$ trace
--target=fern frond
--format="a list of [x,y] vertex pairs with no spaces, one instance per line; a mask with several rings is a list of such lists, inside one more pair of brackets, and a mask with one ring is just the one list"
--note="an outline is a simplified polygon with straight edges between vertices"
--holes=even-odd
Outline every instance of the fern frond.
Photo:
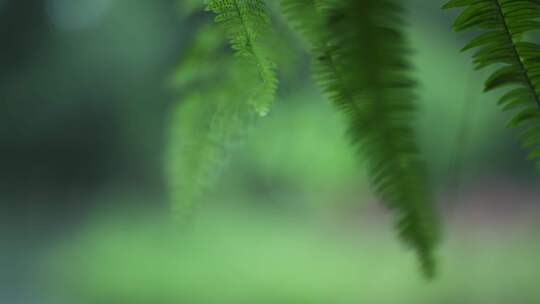
[[[212,94],[196,94],[186,97],[183,103],[179,105],[174,114],[172,122],[168,155],[170,165],[169,179],[172,198],[174,202],[174,214],[180,218],[190,217],[191,213],[207,191],[216,181],[229,158],[229,153],[233,145],[240,140],[253,122],[254,112],[240,104],[231,106],[226,94],[222,94],[222,90],[217,90]],[[207,97],[215,98],[214,102],[208,104]]]
[[498,102],[504,110],[517,110],[507,127],[522,127],[521,136],[523,140],[523,146],[531,149],[529,159],[536,159],[537,166],[540,166],[540,96],[538,88],[540,81],[540,45],[526,39],[525,35],[532,31],[540,30],[540,2],[533,0],[451,0],[443,8],[464,8],[453,24],[455,31],[474,30],[481,30],[480,34],[470,41],[462,50],[477,49],[473,56],[476,69],[481,69],[495,65],[498,69],[485,81],[485,91],[491,91],[496,89],[505,88],[506,92]]
[[277,88],[277,83],[276,68],[274,63],[269,57],[265,49],[263,39],[270,31],[269,20],[263,0],[209,0],[207,3],[207,9],[217,14],[215,20],[222,25],[226,32],[228,38],[238,58],[242,60],[243,64],[250,65],[257,68],[258,73],[259,83],[255,93],[251,96],[249,103],[254,106],[259,115],[264,116],[267,114],[274,100]]
[[325,20],[320,11],[320,7],[317,0],[281,0],[280,4],[282,13],[286,16],[290,23],[301,35],[304,38],[311,44],[313,48],[323,43],[324,32],[325,30],[324,26]]
[[[182,91],[194,91],[203,87],[212,79],[219,75],[221,69],[227,67],[231,64],[229,56],[224,54],[227,49],[227,43],[223,37],[223,32],[210,25],[206,25],[198,29],[196,37],[189,47],[184,51],[180,65],[173,75],[171,81],[172,85]],[[213,80],[218,81],[218,79]]]
[[[170,166],[169,176],[171,197],[177,216],[187,217],[202,198],[207,189],[213,185],[228,159],[231,148],[244,137],[256,120],[256,115],[263,116],[267,114],[275,97],[277,86],[276,68],[267,51],[266,39],[269,33],[270,26],[264,2],[259,0],[208,0],[206,4],[206,10],[212,11],[219,26],[202,27],[174,79],[174,84],[184,90],[184,99],[175,112],[171,124],[168,154]],[[231,49],[223,47],[227,38],[235,57],[231,53]]]
[[[402,11],[396,2],[387,0],[349,0],[329,2],[319,6],[317,1],[301,0],[282,0],[285,11],[297,25],[302,33],[308,33],[313,43],[316,69],[315,73],[318,81],[332,101],[347,114],[350,122],[349,134],[352,140],[367,160],[373,186],[389,207],[397,212],[397,227],[401,237],[417,251],[424,271],[430,277],[434,272],[433,252],[437,239],[437,227],[433,207],[433,201],[428,184],[427,170],[420,157],[412,124],[415,107],[414,82],[410,75],[410,66],[407,56],[409,52],[401,27]],[[326,21],[326,27],[319,27],[320,22],[310,19],[313,14],[322,15]],[[321,28],[326,29],[327,33],[321,33]],[[303,22],[299,17],[305,16]]]
[[170,122],[167,154],[169,190],[175,215],[180,218],[188,218],[207,191],[216,181],[229,158],[230,151],[248,132],[256,117],[253,107],[245,102],[250,96],[250,91],[244,88],[254,86],[257,81],[253,76],[249,67],[237,66],[237,61],[221,47],[227,42],[223,39],[223,32],[214,26],[200,28],[196,40],[188,51],[179,71],[174,78],[174,83],[184,91],[183,101],[175,109]]

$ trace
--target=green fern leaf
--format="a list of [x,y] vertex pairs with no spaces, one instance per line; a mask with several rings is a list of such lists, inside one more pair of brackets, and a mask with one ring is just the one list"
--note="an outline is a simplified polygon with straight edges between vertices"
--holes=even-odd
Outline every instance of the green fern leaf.
[[[434,264],[433,252],[437,239],[437,227],[433,207],[433,201],[428,184],[427,170],[420,157],[412,124],[415,107],[414,82],[410,76],[410,65],[406,56],[409,52],[401,28],[402,11],[396,2],[387,0],[356,0],[336,1],[323,3],[311,0],[282,0],[282,7],[301,33],[306,33],[312,42],[315,61],[315,74],[321,86],[333,102],[347,114],[350,122],[349,132],[353,142],[367,159],[373,186],[389,207],[397,212],[397,227],[401,237],[417,251],[424,271],[429,277],[434,274]],[[320,15],[325,21],[321,26]]]
[[237,57],[241,59],[245,65],[256,67],[260,81],[255,92],[251,97],[249,101],[255,108],[259,115],[264,116],[268,113],[275,98],[278,82],[275,70],[276,68],[274,63],[268,56],[264,42],[264,36],[270,32],[269,21],[264,1],[260,0],[209,0],[207,3],[207,9],[217,14],[215,20],[222,25],[225,30],[232,47],[236,53]]
[[[189,218],[195,207],[201,200],[211,186],[215,184],[218,177],[228,161],[230,151],[234,145],[242,139],[252,123],[255,113],[241,104],[231,106],[229,99],[230,95],[223,94],[223,90],[218,89],[211,93],[195,94],[185,97],[184,102],[178,106],[172,119],[168,157],[170,166],[169,179],[170,192],[173,200],[174,214],[181,219]],[[210,104],[206,103],[209,97],[215,98],[214,102]]]
[[474,30],[479,30],[483,32],[466,45],[462,50],[477,49],[473,57],[477,70],[495,65],[499,68],[486,80],[485,91],[506,88],[507,93],[500,98],[499,103],[504,111],[513,110],[518,110],[507,126],[511,128],[518,127],[524,127],[521,136],[525,147],[532,148],[529,158],[536,159],[539,166],[540,146],[540,97],[538,89],[540,77],[540,44],[525,40],[525,34],[540,29],[540,2],[535,0],[451,0],[442,8],[464,8],[460,15],[455,19],[454,26],[455,31]]
[[248,67],[237,66],[237,62],[228,52],[224,52],[222,46],[226,44],[223,38],[223,32],[214,26],[201,28],[194,43],[188,52],[172,82],[185,92],[182,101],[173,112],[170,123],[167,154],[169,190],[175,215],[182,221],[188,218],[210,188],[215,183],[228,160],[231,149],[241,141],[254,123],[256,116],[254,109],[244,101],[249,98],[250,92],[244,88],[255,85],[256,81]]
[[320,12],[321,8],[317,0],[281,0],[280,4],[282,13],[286,16],[290,23],[301,35],[304,38],[314,47],[315,47],[322,43],[325,29],[324,24],[325,21]]

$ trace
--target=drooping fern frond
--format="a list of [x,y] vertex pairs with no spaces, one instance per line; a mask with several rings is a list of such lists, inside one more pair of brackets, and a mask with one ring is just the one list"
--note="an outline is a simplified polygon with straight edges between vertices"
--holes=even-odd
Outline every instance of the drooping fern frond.
[[264,36],[270,32],[269,20],[263,0],[207,0],[207,9],[217,14],[215,20],[223,26],[231,45],[237,56],[243,62],[239,64],[250,65],[257,68],[259,83],[256,90],[251,97],[249,101],[255,108],[259,115],[264,116],[268,113],[275,97],[278,82],[275,70],[276,68],[274,62],[270,59],[267,51],[264,45]]
[[[276,69],[268,54],[265,40],[269,33],[270,26],[264,2],[255,0],[210,0],[205,2],[207,11],[212,11],[219,26],[214,24],[201,28],[195,37],[193,44],[187,52],[174,78],[174,84],[182,90],[183,99],[174,111],[171,121],[168,155],[169,168],[168,177],[171,196],[176,215],[181,218],[189,216],[195,206],[202,200],[207,189],[214,184],[228,159],[231,148],[242,140],[255,122],[257,114],[262,117],[267,114],[275,96],[277,87]],[[198,7],[196,2],[192,7]]]
[[256,111],[246,102],[252,94],[246,87],[254,87],[257,82],[250,67],[237,66],[237,62],[225,48],[226,42],[220,29],[213,26],[205,26],[198,31],[195,41],[186,53],[178,71],[174,77],[173,82],[182,92],[182,102],[176,106],[171,117],[167,153],[169,190],[175,215],[182,220],[189,218],[194,209],[203,198],[207,191],[216,181],[228,160],[230,151],[236,143],[240,142],[255,121]]
[[410,75],[411,70],[407,56],[410,52],[402,31],[402,10],[396,2],[388,0],[346,0],[326,2],[311,0],[281,0],[284,11],[290,18],[292,23],[312,42],[315,60],[315,75],[323,89],[334,103],[348,116],[350,124],[349,132],[353,142],[366,159],[373,186],[388,206],[396,212],[397,226],[401,237],[416,250],[426,275],[432,276],[434,272],[433,252],[437,238],[437,227],[433,207],[433,199],[429,190],[427,172],[419,153],[412,124],[415,107],[415,84]]
[[[254,120],[255,113],[242,104],[230,104],[229,99],[233,94],[224,94],[220,88],[201,94],[194,93],[185,97],[184,102],[180,104],[173,114],[170,132],[170,143],[168,151],[169,164],[169,181],[175,216],[182,220],[190,217],[194,209],[203,198],[210,187],[214,185],[222,170],[225,166],[229,158],[229,153],[233,146],[242,139]],[[214,98],[213,103],[207,103],[207,98]]]
[[500,99],[498,103],[502,106],[504,111],[511,110],[518,110],[508,124],[508,127],[522,127],[521,135],[524,147],[532,150],[529,154],[529,159],[536,159],[539,166],[540,148],[540,96],[538,88],[540,84],[540,45],[532,41],[526,39],[525,35],[532,31],[540,30],[540,1],[532,0],[451,0],[443,8],[447,9],[463,7],[464,9],[454,22],[455,31],[474,30],[481,30],[480,34],[470,41],[462,50],[478,49],[473,56],[476,69],[481,69],[495,65],[498,69],[485,81],[485,92],[506,87],[506,92]]
[[300,33],[302,38],[306,39],[311,45],[312,49],[319,47],[324,41],[323,37],[329,33],[324,33],[325,29],[325,21],[323,16],[321,13],[321,8],[317,0],[281,0],[280,4],[282,11],[289,21],[290,24]]

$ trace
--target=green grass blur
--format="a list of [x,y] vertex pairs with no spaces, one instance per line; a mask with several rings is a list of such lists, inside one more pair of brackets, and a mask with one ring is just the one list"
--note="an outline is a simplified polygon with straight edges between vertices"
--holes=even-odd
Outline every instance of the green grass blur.
[[167,219],[123,214],[119,216],[108,215],[94,221],[55,250],[48,260],[47,269],[52,276],[48,278],[47,290],[57,297],[81,303],[364,303],[402,303],[407,304],[442,303],[538,303],[540,294],[536,286],[540,273],[537,256],[540,252],[540,246],[528,236],[526,227],[520,225],[499,227],[498,231],[477,229],[473,226],[452,228],[449,237],[440,251],[440,267],[437,279],[427,283],[419,274],[413,254],[395,242],[394,236],[384,217],[376,223],[366,224],[367,216],[356,217],[357,221],[347,220],[334,221],[317,217],[285,216],[281,213],[212,208],[204,211],[192,222],[189,229],[180,231],[167,223]]

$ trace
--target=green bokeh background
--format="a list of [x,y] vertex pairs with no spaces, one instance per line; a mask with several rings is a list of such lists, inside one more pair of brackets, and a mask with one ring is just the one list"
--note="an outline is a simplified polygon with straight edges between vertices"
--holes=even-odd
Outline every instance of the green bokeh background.
[[382,208],[369,186],[362,158],[355,153],[348,142],[343,116],[323,96],[309,76],[309,61],[301,43],[284,25],[280,25],[279,59],[283,66],[283,81],[274,109],[267,117],[260,119],[243,143],[234,147],[226,167],[189,224],[178,227],[171,219],[165,173],[169,167],[165,158],[173,116],[185,93],[178,89],[179,76],[198,67],[182,66],[199,28],[209,21],[207,13],[197,11],[197,1],[139,0],[20,1],[0,0],[0,27],[3,34],[0,61],[0,126],[2,239],[0,251],[6,266],[0,270],[0,303],[31,303],[342,303],[539,303],[540,249],[537,244],[539,223],[537,172],[525,158],[512,131],[503,128],[507,117],[496,108],[496,94],[481,94],[485,72],[472,72],[469,55],[457,52],[468,37],[450,31],[453,13],[440,11],[441,1],[416,0],[407,2],[410,19],[407,30],[414,50],[415,76],[420,82],[417,128],[422,148],[430,167],[443,224],[443,241],[437,253],[440,265],[437,278],[429,283],[420,276],[414,254],[395,237],[390,214]]

